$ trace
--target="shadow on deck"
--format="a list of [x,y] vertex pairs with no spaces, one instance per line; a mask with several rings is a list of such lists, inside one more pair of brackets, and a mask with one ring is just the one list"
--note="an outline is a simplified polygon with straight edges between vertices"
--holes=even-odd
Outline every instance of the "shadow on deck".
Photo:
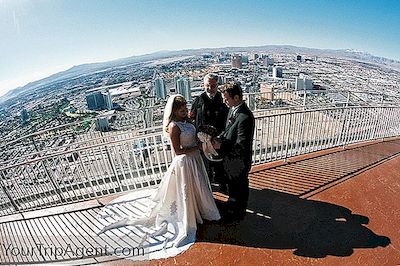
[[[148,262],[149,265],[163,265],[184,264],[195,265],[210,262],[217,265],[246,265],[250,264],[273,265],[305,264],[310,265],[394,265],[400,263],[400,238],[398,234],[398,227],[400,223],[400,178],[400,140],[395,139],[386,141],[353,146],[345,149],[338,148],[293,158],[287,162],[281,161],[253,167],[250,176],[250,195],[246,219],[240,223],[227,225],[213,224],[200,225],[196,244],[182,254],[172,258]],[[103,206],[95,201],[27,213],[0,220],[0,233],[2,246],[0,250],[0,261],[5,264],[54,262],[55,256],[44,257],[37,253],[31,256],[15,255],[5,249],[8,244],[28,247],[44,241],[50,242],[53,246],[61,245],[60,241],[70,242],[77,246],[90,245],[95,241],[98,245],[112,242],[112,237],[108,239],[90,238],[101,226],[95,217]],[[109,265],[132,265],[132,262],[109,256],[93,256],[82,259],[70,256],[58,256],[59,261],[75,265],[102,263]],[[216,200],[226,200],[227,196],[215,191]],[[111,198],[102,199],[103,204],[109,202]],[[59,234],[64,235],[63,240],[57,239]]]

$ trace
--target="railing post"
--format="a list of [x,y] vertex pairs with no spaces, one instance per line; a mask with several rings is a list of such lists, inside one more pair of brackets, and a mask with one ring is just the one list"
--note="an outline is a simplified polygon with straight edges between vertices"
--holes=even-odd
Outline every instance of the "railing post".
[[342,110],[344,119],[343,120],[342,126],[340,132],[338,143],[339,146],[342,146],[343,149],[345,145],[342,142],[343,137],[346,123],[347,119],[347,108],[343,108]]
[[288,150],[290,138],[291,128],[292,115],[291,108],[289,108],[289,121],[287,127],[288,125],[288,130],[287,134],[286,143],[285,156],[284,161],[286,162],[288,157],[287,154],[288,154]]
[[49,179],[51,184],[53,185],[54,189],[59,196],[61,200],[61,201],[65,202],[65,199],[61,192],[60,188],[58,187],[54,181],[54,175],[51,174],[47,167],[48,167],[46,161],[43,161],[43,166],[46,173]]
[[[47,163],[44,160],[43,162],[43,167],[49,179],[49,180],[53,187],[55,192],[57,193],[60,198],[61,201],[65,202],[65,199],[61,192],[61,191],[58,187],[54,181],[54,175],[52,175],[48,169]],[[32,135],[31,138],[30,138],[37,152],[39,152],[39,148],[38,148],[34,139]]]
[[2,189],[4,193],[7,197],[9,201],[14,208],[17,213],[19,211],[19,207],[18,206],[9,193],[6,188],[3,182],[5,178],[5,176],[2,170],[1,173],[1,180],[0,184]]
[[120,180],[119,180],[117,171],[116,171],[114,163],[112,159],[111,160],[111,155],[107,145],[104,140],[104,136],[102,131],[101,133],[101,142],[104,143],[104,147],[106,152],[108,161],[110,164],[110,165],[115,177],[121,191],[122,191],[122,185]]

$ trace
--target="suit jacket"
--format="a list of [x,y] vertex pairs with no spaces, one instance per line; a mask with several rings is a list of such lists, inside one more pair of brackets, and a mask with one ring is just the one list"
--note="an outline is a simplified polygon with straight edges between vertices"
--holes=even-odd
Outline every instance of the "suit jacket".
[[222,140],[221,147],[219,151],[224,158],[223,162],[225,170],[231,178],[237,177],[245,175],[250,171],[252,159],[252,147],[255,123],[254,117],[251,111],[244,102],[238,109],[233,117],[227,123],[225,131],[222,135]]

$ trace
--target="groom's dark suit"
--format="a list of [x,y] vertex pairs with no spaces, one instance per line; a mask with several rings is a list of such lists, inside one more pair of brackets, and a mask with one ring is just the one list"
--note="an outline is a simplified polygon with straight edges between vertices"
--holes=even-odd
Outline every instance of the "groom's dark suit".
[[248,174],[251,168],[252,156],[252,147],[254,132],[255,122],[253,114],[244,102],[243,102],[234,113],[233,117],[228,118],[224,134],[222,136],[222,140],[221,147],[219,151],[223,157],[223,166],[228,178],[230,205],[231,210],[237,218],[243,218],[247,205],[249,190]]

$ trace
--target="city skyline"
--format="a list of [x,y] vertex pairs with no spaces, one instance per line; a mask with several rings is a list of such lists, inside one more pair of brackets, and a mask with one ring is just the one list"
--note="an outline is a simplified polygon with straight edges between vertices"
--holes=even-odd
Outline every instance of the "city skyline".
[[0,0],[0,33],[5,37],[0,44],[0,56],[2,60],[0,67],[0,96],[17,87],[80,64],[104,61],[163,50],[172,50],[225,47],[230,46],[291,45],[323,49],[352,49],[364,51],[374,55],[399,60],[398,45],[400,41],[397,29],[400,24],[400,1],[392,1],[347,1],[240,1],[236,2],[220,1],[213,3],[209,1],[193,2],[169,1],[112,1],[107,2],[91,1],[18,1]]

